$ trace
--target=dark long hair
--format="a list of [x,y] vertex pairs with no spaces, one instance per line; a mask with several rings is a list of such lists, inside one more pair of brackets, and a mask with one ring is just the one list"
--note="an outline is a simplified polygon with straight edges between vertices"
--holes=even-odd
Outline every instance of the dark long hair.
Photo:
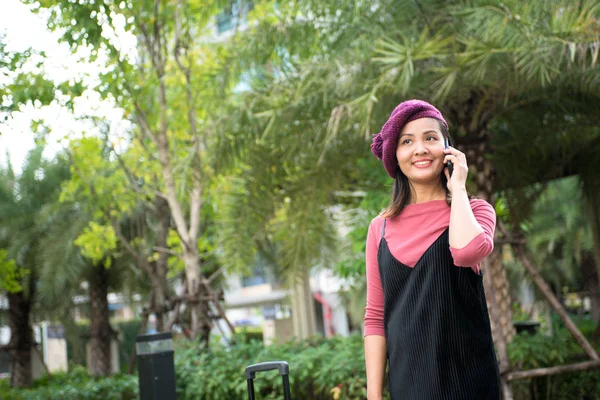
[[[396,166],[394,182],[392,192],[392,203],[380,214],[384,218],[392,218],[399,215],[406,205],[410,204],[411,198],[411,188],[409,180],[401,171],[400,167]],[[447,179],[444,172],[442,173],[441,184],[445,191],[446,195],[446,201],[449,206],[451,205],[451,194],[447,187]],[[444,123],[438,120],[441,132],[444,138],[447,138],[450,146],[453,146],[453,142],[450,136],[447,128]]]

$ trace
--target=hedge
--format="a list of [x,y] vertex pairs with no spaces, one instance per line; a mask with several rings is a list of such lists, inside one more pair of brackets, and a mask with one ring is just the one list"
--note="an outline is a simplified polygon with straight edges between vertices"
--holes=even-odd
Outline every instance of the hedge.
[[[264,346],[259,340],[247,340],[228,347],[216,343],[206,350],[196,344],[185,341],[176,341],[175,363],[178,400],[226,400],[245,399],[247,388],[244,374],[245,366],[263,361],[286,360],[290,365],[290,380],[293,399],[326,399],[353,400],[366,398],[366,385],[362,336],[354,335],[347,338],[337,337],[330,339],[316,338],[279,345]],[[6,382],[0,384],[1,398],[11,400],[71,399],[110,400],[115,399],[124,400],[137,398],[137,377],[121,375],[109,378],[97,379],[87,377],[85,369],[78,367],[72,372],[37,381],[34,388],[25,390],[9,390]],[[508,348],[511,364],[516,368],[527,369],[583,361],[585,356],[568,332],[558,324],[554,329],[555,336],[519,334]],[[515,400],[539,400],[549,398],[555,400],[600,400],[600,370],[592,370],[512,382]],[[281,379],[275,371],[258,375],[255,384],[258,399],[273,400],[283,398]],[[583,332],[591,337],[591,324]]]
[[47,377],[37,380],[30,389],[9,389],[7,380],[0,381],[0,398],[4,400],[133,400],[139,398],[137,376],[129,375],[117,375],[106,378],[94,378],[88,376],[85,367],[77,366],[68,373],[53,374],[51,378]]

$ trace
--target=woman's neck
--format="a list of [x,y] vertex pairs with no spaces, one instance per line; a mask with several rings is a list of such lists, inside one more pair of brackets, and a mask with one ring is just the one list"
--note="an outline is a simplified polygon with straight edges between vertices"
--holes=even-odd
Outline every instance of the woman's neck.
[[411,203],[414,204],[423,203],[435,200],[446,200],[446,192],[442,186],[438,184],[434,186],[428,185],[417,185],[411,184]]

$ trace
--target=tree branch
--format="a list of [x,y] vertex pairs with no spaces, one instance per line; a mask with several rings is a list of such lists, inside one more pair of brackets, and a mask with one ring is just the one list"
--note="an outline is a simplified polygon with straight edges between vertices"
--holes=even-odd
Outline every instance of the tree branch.
[[513,245],[513,249],[518,258],[532,277],[534,281],[546,298],[551,306],[556,311],[567,328],[589,357],[593,360],[600,361],[600,358],[593,347],[569,317],[560,302],[552,292],[550,288],[526,255],[525,250],[523,245]]
[[179,55],[179,50],[184,47],[187,53],[187,46],[182,45],[181,28],[181,23],[179,9],[181,5],[181,1],[178,1],[174,11],[175,29],[175,42],[173,51],[176,62],[181,71],[183,71],[187,79],[189,68],[186,68],[181,61]]
[[[176,230],[183,244],[186,248],[190,248],[195,245],[190,239],[189,234],[181,205],[178,199],[169,152],[168,129],[167,100],[164,76],[164,67],[161,54],[157,54],[155,68],[159,84],[158,92],[159,96],[159,111],[160,129],[156,136],[156,143],[158,150],[160,163],[162,168],[166,189],[166,199],[169,205],[173,219],[175,223]],[[157,42],[157,49],[153,50],[160,52],[161,46],[160,42],[159,9],[160,0],[155,0],[154,5],[154,40],[153,44]],[[136,109],[140,108],[136,104]],[[141,122],[146,122],[144,118]]]
[[189,236],[190,240],[195,241],[198,235],[200,224],[200,217],[202,202],[202,185],[199,179],[195,179],[190,201],[190,227]]
[[[119,164],[121,168],[124,172],[129,182],[132,189],[137,193],[143,195],[147,195],[148,193],[144,191],[137,181],[135,175],[126,165],[120,154],[116,150],[112,145],[108,144],[108,139],[107,144],[109,148],[116,157]],[[150,209],[155,210],[154,206],[152,204],[148,203]]]
[[503,377],[508,381],[538,377],[542,376],[546,376],[564,373],[587,370],[600,367],[600,360],[588,361],[584,362],[552,367],[534,369],[525,371],[509,372]]
[[159,13],[160,5],[161,0],[155,0],[154,3],[153,34],[153,38],[152,45],[155,46],[154,50],[156,57],[156,70],[159,81],[162,81],[164,74],[164,66],[161,49],[162,45],[160,33],[161,28],[160,23],[160,17]]
[[503,223],[499,220],[498,227],[503,234],[512,241],[512,248],[515,255],[526,269],[540,290],[544,295],[551,306],[559,315],[564,324],[589,357],[593,360],[600,360],[599,356],[593,347],[569,317],[560,302],[556,297],[546,282],[541,276],[529,258],[527,257],[524,242],[519,244],[515,238],[519,236],[508,232]]
[[[147,192],[143,191],[141,186],[136,182],[135,175],[125,164],[120,155],[116,151],[113,146],[108,146],[115,155],[121,167],[125,173],[134,191],[140,194],[145,195],[152,194],[166,200],[166,195],[154,187],[151,192]],[[155,211],[155,208],[152,204],[148,203],[151,210]]]
[[209,276],[207,280],[207,284],[209,284],[217,277],[225,271],[225,267],[220,267],[219,269]]
[[202,190],[201,177],[199,173],[199,169],[201,165],[200,155],[201,147],[200,140],[197,135],[197,122],[195,112],[195,98],[193,95],[191,73],[191,69],[183,64],[180,58],[180,50],[187,54],[189,50],[188,45],[183,42],[179,9],[182,6],[180,1],[175,8],[175,43],[173,51],[176,62],[185,77],[186,97],[188,108],[188,119],[191,139],[194,141],[193,152],[194,161],[192,164],[193,187],[190,202],[190,217],[188,237],[190,241],[195,241],[199,232],[200,222],[200,216],[202,200]]
[[[149,158],[149,160],[152,160],[159,161],[157,157],[155,155],[148,147],[144,140],[144,135],[142,132],[141,134],[134,130],[133,134],[135,138],[140,144],[143,149]],[[155,143],[157,142],[152,141]]]
[[178,302],[175,306],[175,308],[171,317],[167,323],[166,327],[166,331],[169,332],[171,331],[175,323],[178,321],[180,312],[181,304],[181,302]]
[[[138,102],[134,99],[133,104],[136,111],[136,118],[138,121],[138,123],[142,129],[142,133],[152,140],[156,144],[156,136],[153,132],[148,122],[148,120],[144,112]],[[115,51],[117,55],[117,62],[122,73],[125,74],[126,70],[121,59],[120,54],[117,49],[113,47],[113,51]],[[122,82],[126,89],[128,91],[132,98],[134,98],[134,91],[129,84],[127,79],[123,79]]]
[[146,116],[144,112],[139,105],[137,101],[133,101],[136,112],[136,118],[139,124],[142,129],[142,133],[156,144],[158,142],[156,136],[153,132],[149,124]]
[[135,12],[134,7],[130,9],[134,16],[134,20],[136,23],[136,25],[142,33],[142,38],[145,45],[149,53],[151,58],[151,62],[154,67],[156,67],[157,63],[155,56],[154,45],[152,39],[151,39],[145,24],[141,22],[142,18]]
[[182,256],[181,253],[175,252],[167,248],[160,247],[158,246],[154,246],[153,249],[154,250],[158,252],[175,256],[180,257]]

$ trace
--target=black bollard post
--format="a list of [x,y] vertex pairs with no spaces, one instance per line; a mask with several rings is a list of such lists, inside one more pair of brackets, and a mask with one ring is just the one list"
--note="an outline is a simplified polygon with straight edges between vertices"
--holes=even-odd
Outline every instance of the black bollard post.
[[155,334],[139,335],[136,338],[136,349],[138,364],[138,378],[139,384],[140,400],[175,400],[176,398],[173,343],[172,334],[169,332]]

